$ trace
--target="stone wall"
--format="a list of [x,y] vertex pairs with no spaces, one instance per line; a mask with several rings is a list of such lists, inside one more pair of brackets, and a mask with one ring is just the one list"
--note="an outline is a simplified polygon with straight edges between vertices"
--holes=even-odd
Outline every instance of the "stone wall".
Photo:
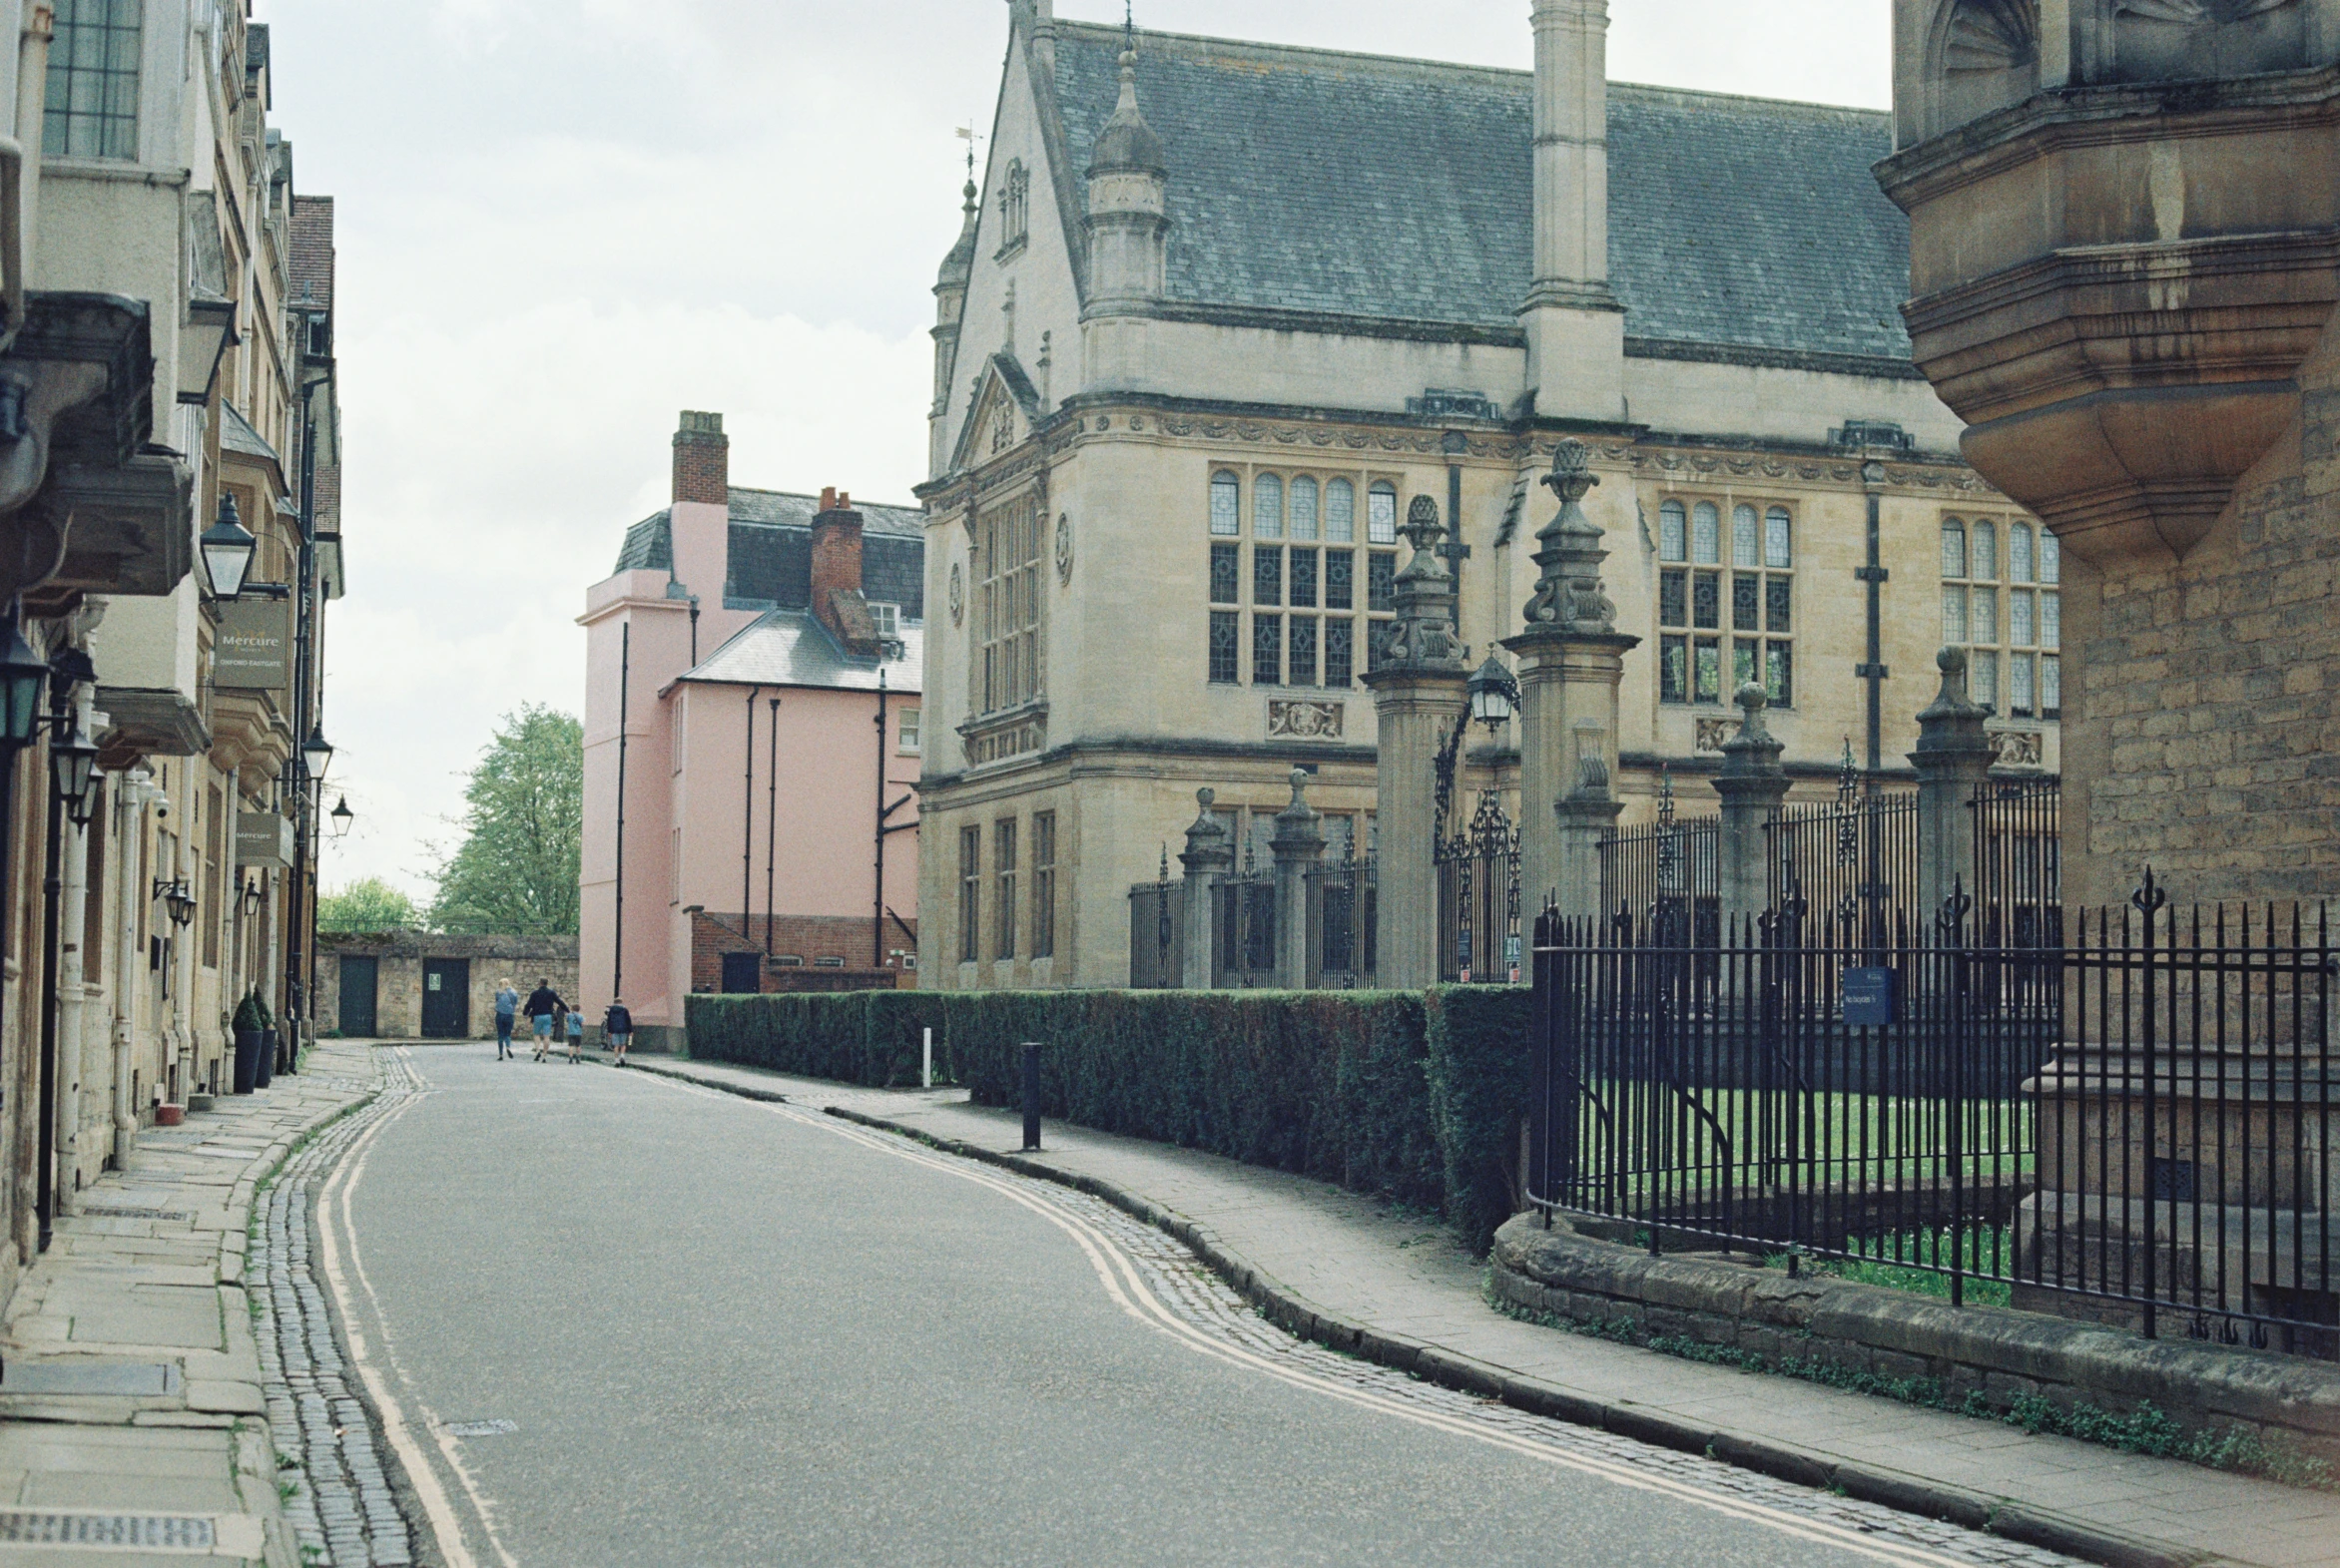
[[2210,534],[2184,558],[2123,556],[2107,567],[2066,554],[2065,642],[2074,652],[2065,708],[2065,902],[2118,905],[2148,861],[2179,904],[2216,899],[2320,899],[2340,890],[2340,757],[2331,750],[2340,729],[2340,621],[2332,612],[2340,575],[2340,322],[2334,323],[2301,372],[2302,417],[2248,475]]
[[1932,1379],[1954,1409],[1976,1397],[1992,1411],[2006,1411],[2019,1396],[2043,1397],[2064,1410],[2083,1405],[2127,1415],[2147,1403],[2189,1428],[2239,1429],[2328,1458],[2340,1457],[2340,1368],[2302,1357],[2154,1339],[2054,1316],[1992,1307],[1959,1307],[1921,1295],[1698,1256],[1650,1257],[1644,1250],[1594,1239],[1562,1223],[1524,1214],[1499,1230],[1490,1260],[1489,1293],[1506,1306],[1612,1330],[1622,1321],[1638,1336],[1687,1339],[1778,1362],[1810,1359],[1888,1380]]
[[317,1011],[321,1029],[337,1030],[340,1016],[340,956],[372,956],[377,959],[376,1036],[391,1039],[421,1039],[424,962],[430,958],[468,961],[467,1038],[493,1038],[493,997],[500,981],[508,977],[524,997],[543,978],[565,999],[574,1002],[579,994],[578,942],[576,936],[542,937],[320,932],[317,971]]

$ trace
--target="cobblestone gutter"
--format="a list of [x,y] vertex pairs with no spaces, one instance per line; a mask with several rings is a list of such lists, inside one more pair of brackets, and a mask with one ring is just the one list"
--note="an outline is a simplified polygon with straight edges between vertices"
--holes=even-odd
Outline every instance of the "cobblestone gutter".
[[413,1076],[404,1063],[383,1052],[384,1086],[371,1101],[319,1130],[292,1152],[256,1200],[248,1269],[267,1408],[282,1480],[292,1488],[284,1505],[306,1562],[325,1568],[397,1568],[416,1563],[415,1537],[396,1495],[405,1483],[378,1443],[370,1413],[355,1391],[326,1296],[311,1264],[314,1194],[355,1140],[415,1090]]

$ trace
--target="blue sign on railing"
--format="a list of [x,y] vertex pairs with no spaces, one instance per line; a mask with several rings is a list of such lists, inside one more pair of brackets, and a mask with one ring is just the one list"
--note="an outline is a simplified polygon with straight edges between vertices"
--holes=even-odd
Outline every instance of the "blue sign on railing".
[[1889,1028],[1895,1021],[1895,995],[1894,972],[1891,968],[1848,968],[1843,971],[1842,992],[1843,1023],[1849,1028]]

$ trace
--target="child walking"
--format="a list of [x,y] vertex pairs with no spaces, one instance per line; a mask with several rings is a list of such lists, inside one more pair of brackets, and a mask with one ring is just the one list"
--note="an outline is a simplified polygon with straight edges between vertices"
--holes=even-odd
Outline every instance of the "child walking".
[[573,1066],[580,1061],[585,1027],[585,1014],[573,1008],[565,1013],[565,1029],[569,1061]]

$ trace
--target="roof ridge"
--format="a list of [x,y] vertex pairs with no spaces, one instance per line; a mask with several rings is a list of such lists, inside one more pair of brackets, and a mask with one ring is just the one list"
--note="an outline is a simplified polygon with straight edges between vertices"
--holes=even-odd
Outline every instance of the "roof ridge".
[[[810,492],[796,492],[735,484],[727,485],[728,490],[817,502],[821,496]],[[897,503],[876,502],[865,502],[860,504],[885,510],[923,513],[922,507]]]
[[[1532,83],[1531,67],[1503,67],[1362,51],[1139,29],[1140,61],[1144,59],[1142,41],[1151,39],[1175,45],[1197,45],[1261,55],[1355,61],[1377,66],[1429,69],[1458,76],[1475,76],[1499,79],[1507,86]],[[1889,123],[1891,110],[1855,105],[1834,104],[1611,79],[1607,86],[1612,94],[1620,90],[1637,95],[1661,95],[1858,115]],[[1056,32],[1088,35],[1090,40],[1118,48],[1124,36],[1119,26],[1059,19]]]

